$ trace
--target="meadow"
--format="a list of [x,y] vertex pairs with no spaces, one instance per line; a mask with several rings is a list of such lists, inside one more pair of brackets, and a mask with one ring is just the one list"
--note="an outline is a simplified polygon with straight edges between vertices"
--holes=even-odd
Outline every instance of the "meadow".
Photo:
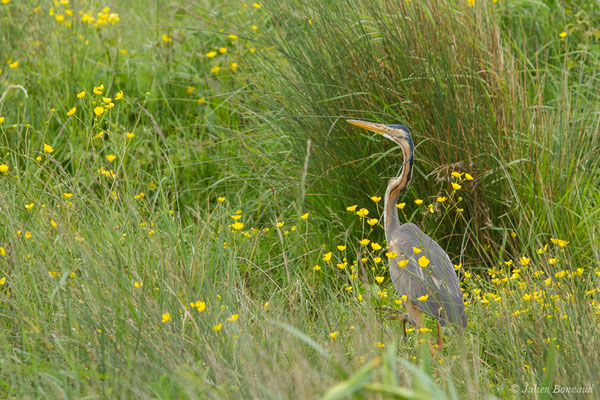
[[[2,398],[217,398],[389,398],[412,399],[513,398],[599,398],[600,370],[600,4],[588,0],[410,0],[242,1],[192,0],[188,1],[0,0],[0,393]],[[462,336],[445,328],[444,347],[431,355],[428,343],[435,340],[436,322],[428,317],[421,333],[386,318],[377,307],[405,307],[390,281],[382,215],[383,197],[388,179],[397,176],[403,157],[398,148],[376,135],[351,127],[346,118],[409,125],[416,145],[414,179],[401,201],[400,222],[415,222],[447,251],[459,276],[469,322]]]

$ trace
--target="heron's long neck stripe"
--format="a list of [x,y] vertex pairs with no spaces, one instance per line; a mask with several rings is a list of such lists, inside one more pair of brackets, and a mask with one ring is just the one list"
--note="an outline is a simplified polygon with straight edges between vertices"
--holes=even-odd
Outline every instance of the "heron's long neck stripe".
[[384,208],[384,212],[386,232],[390,231],[394,225],[399,225],[398,211],[396,205],[400,194],[406,189],[412,178],[412,172],[414,159],[413,156],[413,145],[411,140],[410,142],[401,144],[404,157],[404,162],[402,166],[402,171],[399,177],[392,180],[388,186],[386,193]]

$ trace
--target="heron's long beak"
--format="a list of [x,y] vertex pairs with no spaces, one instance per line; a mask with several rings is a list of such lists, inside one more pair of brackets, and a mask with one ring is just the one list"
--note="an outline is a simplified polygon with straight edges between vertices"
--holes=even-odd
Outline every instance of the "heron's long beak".
[[378,133],[378,134],[386,136],[385,131],[386,126],[382,124],[367,122],[359,120],[347,120],[347,122],[354,125],[364,129]]

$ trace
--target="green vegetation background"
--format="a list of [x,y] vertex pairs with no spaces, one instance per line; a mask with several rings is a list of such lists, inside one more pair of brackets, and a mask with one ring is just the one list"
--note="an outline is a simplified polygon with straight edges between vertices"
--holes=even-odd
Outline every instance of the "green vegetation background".
[[[599,384],[599,181],[600,10],[597,3],[562,0],[277,1],[99,2],[1,0],[0,15],[0,393],[7,398],[315,398],[415,398],[549,398],[549,393],[522,393],[529,388],[588,388]],[[380,200],[389,177],[397,175],[402,155],[393,145],[343,122],[348,118],[409,125],[416,144],[415,179],[404,197],[403,220],[415,222],[447,250],[461,278],[470,325],[462,337],[446,330],[444,349],[430,357],[426,334],[403,333],[400,323],[383,319],[376,306],[403,307],[388,278]],[[369,211],[367,218],[346,209],[354,204]],[[363,237],[384,247],[379,251],[359,243]],[[594,391],[561,396],[595,398]],[[452,172],[469,173],[474,179],[452,177]]]

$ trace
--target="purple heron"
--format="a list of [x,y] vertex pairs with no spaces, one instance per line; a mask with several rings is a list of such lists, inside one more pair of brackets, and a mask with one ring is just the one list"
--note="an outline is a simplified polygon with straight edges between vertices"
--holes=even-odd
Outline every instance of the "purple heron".
[[425,313],[435,318],[438,324],[438,346],[442,345],[440,334],[440,325],[457,324],[461,331],[468,325],[462,297],[462,292],[452,262],[447,254],[438,243],[412,223],[401,224],[398,215],[397,201],[408,186],[412,178],[414,158],[414,146],[411,134],[408,128],[402,125],[387,125],[355,120],[347,120],[351,124],[375,132],[396,143],[402,150],[404,159],[400,175],[390,180],[385,194],[384,211],[384,227],[389,252],[395,253],[396,257],[390,259],[389,266],[390,276],[395,289],[400,296],[406,296],[406,304],[409,316],[397,310],[386,308],[386,310],[396,312],[399,317],[393,318],[411,322],[417,329],[424,328],[421,313]]

